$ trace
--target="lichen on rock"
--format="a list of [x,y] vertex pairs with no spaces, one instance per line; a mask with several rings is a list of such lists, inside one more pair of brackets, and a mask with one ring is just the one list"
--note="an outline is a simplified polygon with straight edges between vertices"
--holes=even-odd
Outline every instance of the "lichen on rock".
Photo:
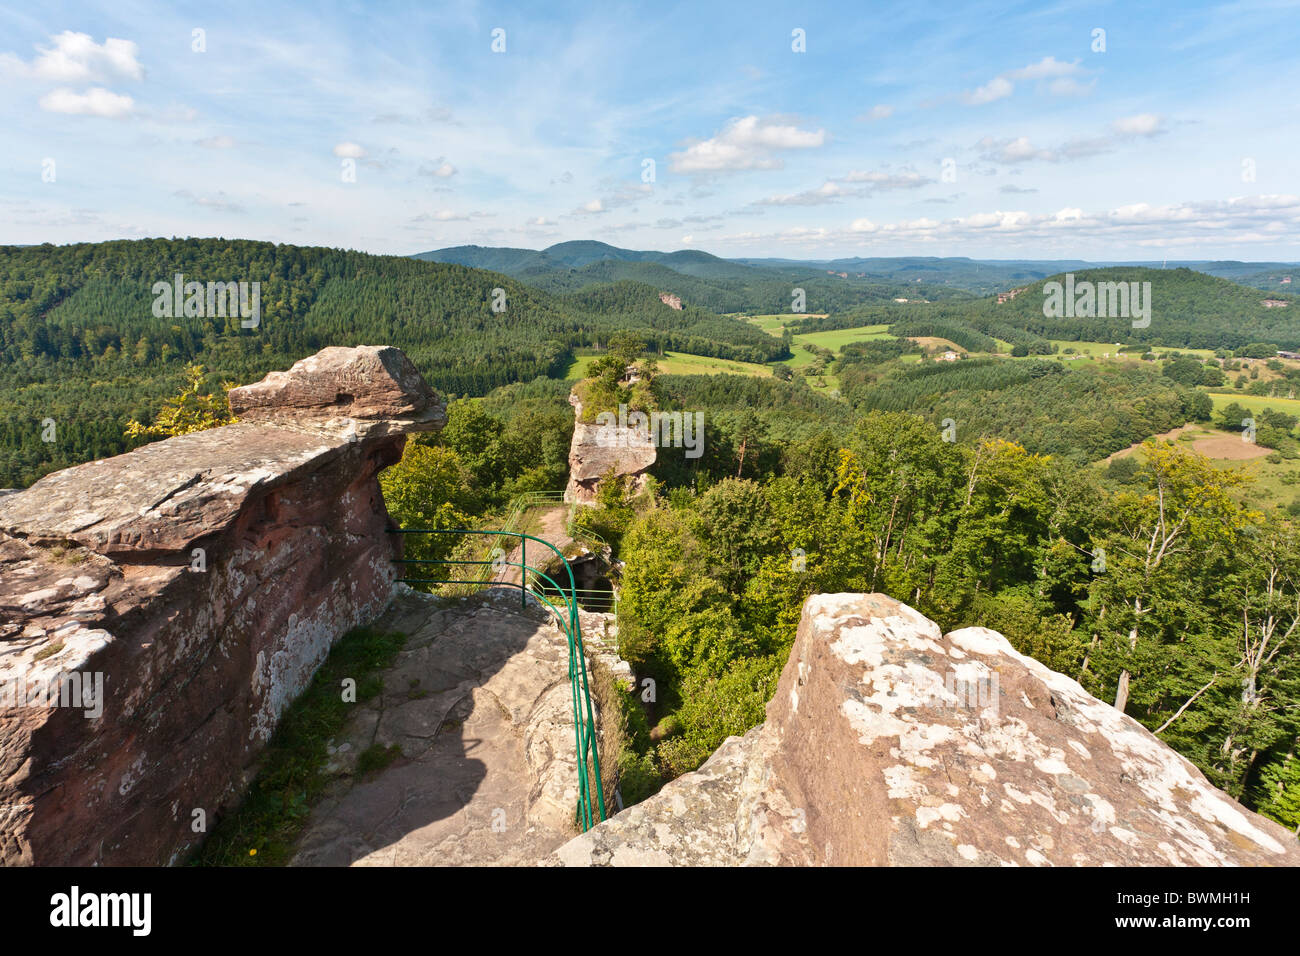
[[762,725],[741,738],[729,738],[704,766],[558,849],[549,862],[573,866],[638,862],[773,865],[1203,866],[1300,864],[1300,843],[1282,827],[1244,808],[1210,784],[1194,766],[1135,721],[1088,694],[1078,683],[1015,651],[1005,637],[984,628],[964,628],[944,635],[933,621],[881,594],[823,594],[807,599],[796,640]]

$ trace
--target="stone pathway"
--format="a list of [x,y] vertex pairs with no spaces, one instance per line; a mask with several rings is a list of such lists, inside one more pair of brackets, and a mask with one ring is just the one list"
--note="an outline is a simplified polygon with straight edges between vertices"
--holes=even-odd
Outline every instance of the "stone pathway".
[[[574,542],[567,532],[569,505],[561,505],[535,511],[539,519],[537,529],[526,532],[553,543],[562,553]],[[519,584],[522,569],[516,566],[521,563],[521,556],[526,554],[530,559],[527,563],[536,568],[542,568],[557,558],[554,552],[537,542],[529,542],[526,548],[515,546],[507,558],[508,566],[492,577],[494,582]],[[567,579],[562,582],[567,585]]]
[[[448,604],[404,588],[376,626],[409,634],[408,642],[392,667],[383,673],[384,691],[361,708],[334,742],[330,772],[336,775],[324,798],[313,810],[292,863],[296,865],[524,865],[536,863],[578,832],[575,819],[578,776],[565,636],[538,608],[520,611],[517,588],[492,588],[477,596]],[[359,755],[374,744],[400,746],[402,755],[384,769],[359,777],[354,773]],[[602,652],[603,615],[583,615],[589,654]]]

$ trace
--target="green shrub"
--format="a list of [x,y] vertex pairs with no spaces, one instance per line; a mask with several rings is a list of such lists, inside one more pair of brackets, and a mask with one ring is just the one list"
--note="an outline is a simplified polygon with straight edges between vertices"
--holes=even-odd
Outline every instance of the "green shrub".
[[774,692],[784,661],[784,654],[758,658],[747,658],[734,661],[720,678],[694,673],[687,676],[682,687],[683,706],[675,713],[683,728],[681,735],[661,743],[659,747],[660,762],[669,775],[674,777],[696,769],[730,736],[743,734],[764,720],[766,705]]

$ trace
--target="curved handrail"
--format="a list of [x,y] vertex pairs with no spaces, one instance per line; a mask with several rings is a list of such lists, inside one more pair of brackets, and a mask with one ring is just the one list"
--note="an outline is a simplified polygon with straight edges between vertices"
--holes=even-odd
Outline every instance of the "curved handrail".
[[[571,565],[561,550],[545,539],[511,530],[443,529],[387,529],[391,534],[469,534],[518,537],[521,541],[521,562],[442,559],[394,559],[394,564],[456,564],[489,565],[521,568],[521,582],[502,582],[507,586],[519,586],[524,603],[529,592],[555,614],[566,636],[570,655],[569,665],[579,774],[579,792],[581,817],[584,831],[594,825],[587,766],[590,758],[594,776],[600,820],[606,819],[594,713],[591,700],[578,606],[576,582]],[[568,592],[547,573],[526,563],[526,544],[529,540],[544,544],[559,557],[570,579]],[[558,608],[542,595],[528,588],[528,571],[548,582],[565,600],[568,618],[567,626]],[[400,578],[404,583],[479,584],[484,582],[421,578]],[[582,717],[579,696],[585,701],[586,718]]]

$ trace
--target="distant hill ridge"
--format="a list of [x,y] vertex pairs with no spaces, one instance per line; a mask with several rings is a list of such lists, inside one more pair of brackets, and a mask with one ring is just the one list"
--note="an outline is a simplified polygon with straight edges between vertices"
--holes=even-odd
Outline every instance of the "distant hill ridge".
[[915,297],[932,299],[943,296],[938,289],[961,290],[983,296],[1065,272],[1112,267],[1183,268],[1265,289],[1287,291],[1279,279],[1293,272],[1300,278],[1300,263],[1197,260],[1168,262],[1007,259],[975,259],[968,257],[852,257],[807,260],[752,257],[727,259],[694,248],[669,252],[625,249],[595,240],[561,242],[540,250],[469,245],[416,253],[413,258],[498,271],[525,281],[562,274],[599,281],[631,278],[646,282],[646,272],[634,273],[636,264],[657,264],[683,275],[709,280],[730,279],[749,281],[845,273],[847,278],[894,284],[899,292],[905,282]]

